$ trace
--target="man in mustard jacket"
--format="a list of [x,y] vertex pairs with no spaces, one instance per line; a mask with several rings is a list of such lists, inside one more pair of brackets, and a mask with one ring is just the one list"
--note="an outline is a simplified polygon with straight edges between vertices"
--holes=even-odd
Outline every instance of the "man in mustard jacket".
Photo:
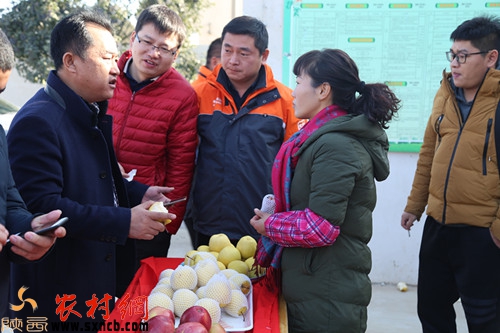
[[431,115],[427,125],[410,196],[401,219],[401,226],[409,231],[415,220],[420,219],[427,205],[427,217],[424,228],[419,258],[418,295],[418,313],[424,333],[437,332],[441,333],[456,332],[455,315],[453,305],[460,297],[470,332],[500,333],[500,181],[495,142],[495,115],[500,99],[500,71],[496,70],[500,45],[500,19],[491,17],[478,17],[462,23],[450,36],[453,43],[446,55],[451,64],[451,73],[444,73],[441,85],[436,95]]

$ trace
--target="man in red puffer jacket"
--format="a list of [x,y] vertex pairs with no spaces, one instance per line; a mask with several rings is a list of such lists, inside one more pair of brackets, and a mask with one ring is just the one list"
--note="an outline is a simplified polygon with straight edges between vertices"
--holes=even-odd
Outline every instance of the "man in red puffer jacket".
[[[108,114],[113,116],[113,141],[118,161],[126,172],[136,169],[135,180],[148,185],[168,186],[175,188],[169,195],[169,199],[177,199],[188,195],[192,181],[197,141],[196,121],[198,113],[198,104],[196,95],[189,82],[172,67],[186,34],[185,26],[177,14],[164,5],[151,5],[140,14],[130,40],[130,49],[121,56],[118,65],[121,71],[113,97],[109,102]],[[136,248],[137,265],[141,259],[152,256],[159,257],[167,256],[171,238],[178,230],[185,212],[185,201],[168,208],[178,217],[167,225],[167,231],[159,234],[151,241],[137,241]]]

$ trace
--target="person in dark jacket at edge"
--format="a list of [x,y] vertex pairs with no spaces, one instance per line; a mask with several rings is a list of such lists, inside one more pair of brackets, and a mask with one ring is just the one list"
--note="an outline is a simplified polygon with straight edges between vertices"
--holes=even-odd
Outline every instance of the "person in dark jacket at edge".
[[[191,83],[193,87],[202,84],[221,61],[221,51],[222,41],[220,37],[212,41],[209,46],[207,52],[206,57],[206,61],[205,65],[200,66],[198,74],[196,80]],[[188,230],[190,237],[191,243],[193,248],[196,248],[196,233],[194,229],[193,213],[192,206],[192,195],[190,195],[190,199],[187,204],[186,211],[184,218],[184,222]],[[190,187],[193,191],[194,186]]]
[[147,210],[156,201],[168,201],[164,194],[170,192],[172,188],[145,185],[135,181],[127,182],[122,176],[113,149],[111,116],[107,115],[107,99],[112,97],[119,73],[117,65],[118,51],[109,20],[96,12],[83,11],[67,16],[58,22],[51,33],[50,51],[55,67],[48,75],[46,86],[38,91],[16,114],[7,135],[12,173],[21,194],[30,210],[44,212],[59,208],[69,220],[66,224],[67,236],[59,240],[42,263],[32,263],[12,266],[11,292],[11,304],[18,304],[17,292],[22,285],[29,287],[22,297],[34,299],[38,304],[36,312],[26,306],[20,311],[10,311],[10,316],[26,322],[31,317],[43,318],[48,332],[69,331],[62,324],[77,325],[76,330],[96,331],[114,307],[116,297],[121,297],[135,273],[134,252],[134,239],[151,239],[166,228],[159,220],[176,219],[174,214]]
[[[44,215],[34,215],[28,211],[15,185],[11,172],[8,156],[7,143],[3,126],[0,125],[0,320],[6,316],[10,276],[10,262],[21,263],[41,259],[53,245],[57,237],[64,237],[66,232],[65,227],[59,227],[51,233],[43,235],[38,235],[32,232],[53,223],[60,217],[61,211],[55,210]],[[0,93],[6,89],[8,81],[15,64],[15,58],[12,46],[4,32],[0,28]],[[3,319],[0,325],[0,332],[5,328]],[[15,234],[25,232],[23,237]]]

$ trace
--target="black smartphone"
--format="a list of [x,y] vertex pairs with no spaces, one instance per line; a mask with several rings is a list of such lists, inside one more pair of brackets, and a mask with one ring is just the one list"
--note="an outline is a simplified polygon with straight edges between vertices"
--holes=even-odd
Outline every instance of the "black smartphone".
[[51,225],[33,232],[40,235],[44,235],[53,230],[63,225],[68,221],[68,217],[65,217],[61,218]]
[[186,197],[182,197],[182,198],[174,200],[172,200],[169,202],[164,202],[164,206],[167,207],[169,207],[176,204],[176,203],[184,201],[188,198]]
[[[63,217],[58,220],[51,225],[33,232],[39,235],[44,235],[53,230],[65,224],[68,220],[68,218],[67,217]],[[23,237],[25,232],[21,232],[23,233],[17,233],[16,235]],[[6,241],[9,242],[9,239]]]

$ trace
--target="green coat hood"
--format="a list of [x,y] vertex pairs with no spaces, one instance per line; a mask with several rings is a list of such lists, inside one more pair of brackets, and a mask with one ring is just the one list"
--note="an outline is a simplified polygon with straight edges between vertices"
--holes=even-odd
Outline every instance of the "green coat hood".
[[370,155],[373,162],[375,180],[382,181],[388,177],[390,170],[389,162],[387,154],[389,147],[388,139],[386,133],[380,125],[372,122],[365,115],[347,115],[334,119],[318,129],[311,136],[302,146],[297,153],[298,155],[310,145],[314,143],[322,135],[329,132],[342,132],[357,139],[364,147]]

